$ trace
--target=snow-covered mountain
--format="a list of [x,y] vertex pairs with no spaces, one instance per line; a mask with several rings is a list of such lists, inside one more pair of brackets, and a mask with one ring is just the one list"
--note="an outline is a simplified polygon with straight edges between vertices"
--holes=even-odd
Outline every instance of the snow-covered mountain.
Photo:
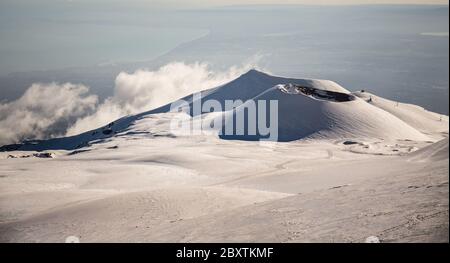
[[[186,112],[170,111],[171,104],[132,116],[126,116],[103,127],[74,136],[3,146],[0,155],[0,242],[62,242],[75,239],[81,242],[363,242],[374,235],[380,242],[448,242],[448,118],[416,106],[383,99],[366,91],[351,92],[331,81],[281,78],[253,70],[227,84],[195,94],[182,98],[192,109]],[[284,143],[257,143],[249,140],[264,138],[263,134],[220,135],[221,128],[209,124],[218,123],[228,125],[243,112],[247,112],[254,101],[277,101],[277,140]],[[222,108],[228,100],[241,100],[245,103],[231,110],[206,113],[199,112],[193,106],[211,101]],[[171,125],[174,119],[186,120],[188,124],[201,124],[208,134],[187,134]],[[257,118],[256,126],[264,124],[264,119]],[[243,122],[250,125],[249,118]]]
[[[257,140],[268,137],[257,130],[255,134],[251,134],[247,131],[243,134],[238,135],[234,126],[232,134],[224,134],[224,128],[233,125],[239,113],[244,115],[248,105],[257,101],[278,101],[277,122],[277,141],[292,141],[302,139],[350,139],[361,138],[368,139],[429,141],[441,138],[437,133],[444,132],[448,129],[448,117],[435,114],[417,106],[400,103],[381,98],[366,91],[350,92],[336,83],[327,80],[295,79],[272,76],[255,70],[251,70],[238,78],[224,85],[201,92],[200,100],[193,94],[181,99],[190,104],[189,118],[200,119],[207,119],[212,122],[219,118],[218,122],[223,122],[224,126],[212,133],[224,139],[251,140]],[[171,111],[171,103],[158,108],[132,116],[126,116],[100,128],[74,136],[47,140],[26,141],[20,144],[8,145],[1,147],[1,151],[20,150],[72,150],[85,147],[91,144],[100,142],[108,138],[129,134],[146,132],[142,127],[147,126],[152,126],[153,122],[145,124],[146,120],[157,118],[169,122],[175,113]],[[240,100],[245,103],[230,110],[211,114],[192,110],[194,102],[201,103],[210,100],[218,101],[224,110],[227,100]],[[178,136],[168,129],[165,135],[172,136]],[[255,126],[263,125],[257,122],[261,120],[256,118]],[[151,131],[146,131],[148,136],[154,136]],[[260,105],[255,103],[257,112]],[[248,114],[245,121],[249,120]]]

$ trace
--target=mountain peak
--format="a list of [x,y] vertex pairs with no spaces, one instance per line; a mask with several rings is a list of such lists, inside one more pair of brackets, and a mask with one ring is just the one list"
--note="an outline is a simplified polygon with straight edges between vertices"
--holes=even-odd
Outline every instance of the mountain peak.
[[255,76],[262,75],[266,76],[270,75],[266,73],[258,70],[254,68],[251,69],[246,73],[241,76]]

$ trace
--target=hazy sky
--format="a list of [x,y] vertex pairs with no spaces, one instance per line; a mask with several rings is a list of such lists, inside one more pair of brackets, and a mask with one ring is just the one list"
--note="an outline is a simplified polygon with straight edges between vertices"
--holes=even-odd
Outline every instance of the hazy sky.
[[96,5],[101,4],[105,6],[126,5],[138,5],[144,7],[160,7],[179,8],[192,7],[196,8],[203,7],[224,6],[235,5],[260,5],[289,4],[325,5],[350,5],[373,4],[426,4],[428,5],[433,4],[448,5],[448,0],[0,0],[0,5],[2,4],[17,5],[25,7],[31,4],[38,4],[42,6],[49,6],[69,3],[70,4],[81,4]]
[[[431,5],[435,4],[444,5],[448,5],[448,0],[127,0],[129,1],[121,0],[37,0],[40,1],[56,1],[62,3],[66,2],[72,4],[81,3],[91,5],[96,5],[100,4],[106,7],[105,5],[110,7],[126,5],[127,6],[138,6],[145,9],[149,8],[178,9],[203,8],[229,6],[240,5],[287,5],[291,4],[308,5],[352,5],[375,4],[412,4]],[[0,0],[1,1],[11,1],[9,0]],[[22,0],[14,0],[17,1],[24,1]]]
[[[184,5],[188,4],[203,5],[233,5],[238,4],[242,5],[261,4],[325,4],[330,5],[353,4],[448,4],[448,0],[132,0],[132,2],[139,2],[151,4],[164,5]],[[75,2],[84,1],[86,0],[65,0],[69,2]],[[121,0],[112,0],[116,2],[121,2]]]
[[[188,0],[187,2],[191,2],[201,4],[218,4],[222,5],[235,4],[334,4],[397,4],[448,4],[448,0]],[[158,1],[158,0],[154,2],[185,2],[185,1],[170,0]]]
[[182,0],[184,1],[176,0],[141,0],[141,2],[153,3],[153,4],[165,6],[183,6],[187,5],[202,6],[212,6],[235,5],[267,4],[302,4],[329,5],[368,4],[443,4],[447,5],[449,0]]

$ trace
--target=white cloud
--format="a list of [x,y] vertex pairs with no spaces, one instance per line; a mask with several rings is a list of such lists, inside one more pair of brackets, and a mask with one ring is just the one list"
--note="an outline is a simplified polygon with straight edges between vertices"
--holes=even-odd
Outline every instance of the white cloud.
[[16,143],[26,139],[44,139],[68,135],[74,135],[100,127],[125,115],[138,113],[150,110],[166,104],[193,93],[222,85],[238,77],[250,69],[255,67],[260,58],[256,56],[247,63],[238,67],[234,66],[224,71],[215,71],[206,63],[200,63],[186,64],[182,62],[176,62],[168,64],[154,71],[140,69],[133,73],[122,72],[116,77],[114,95],[106,99],[103,103],[99,104],[97,96],[88,94],[89,88],[85,86],[68,83],[62,84],[53,83],[47,84],[33,84],[18,100],[0,105],[0,145]]
[[88,95],[88,87],[82,85],[78,85],[67,83],[62,85],[54,83],[48,84],[33,84],[18,100],[8,103],[0,104],[0,145],[17,142],[26,139],[32,139],[47,138],[65,135],[67,128],[78,119],[90,115],[96,110],[98,100],[96,95]]
[[134,114],[153,109],[166,104],[195,92],[219,86],[228,82],[236,78],[250,69],[255,67],[261,56],[255,56],[250,61],[239,67],[234,66],[223,72],[213,71],[207,63],[200,63],[186,64],[182,62],[176,62],[168,64],[155,71],[145,70],[139,70],[133,73],[121,72],[116,78],[114,95],[106,100],[100,105],[95,113],[80,119],[68,130],[67,135],[75,135],[99,127],[128,114]]

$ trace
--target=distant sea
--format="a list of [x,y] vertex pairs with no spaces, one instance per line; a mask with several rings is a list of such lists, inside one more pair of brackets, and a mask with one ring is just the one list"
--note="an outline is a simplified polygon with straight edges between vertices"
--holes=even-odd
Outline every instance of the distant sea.
[[349,90],[366,89],[386,98],[417,104],[431,110],[445,114],[449,113],[449,43],[449,6],[373,6],[248,6],[193,10],[166,10],[162,11],[129,9],[87,10],[80,7],[69,9],[61,7],[57,10],[26,10],[16,7],[10,9],[0,8],[0,76],[0,102],[18,98],[31,83],[41,81],[70,81],[89,85],[93,92],[104,98],[112,94],[115,75],[122,70],[131,71],[140,68],[154,69],[173,61],[195,62],[200,61],[209,62],[212,68],[219,70],[256,58],[260,67],[276,75],[334,80]]

